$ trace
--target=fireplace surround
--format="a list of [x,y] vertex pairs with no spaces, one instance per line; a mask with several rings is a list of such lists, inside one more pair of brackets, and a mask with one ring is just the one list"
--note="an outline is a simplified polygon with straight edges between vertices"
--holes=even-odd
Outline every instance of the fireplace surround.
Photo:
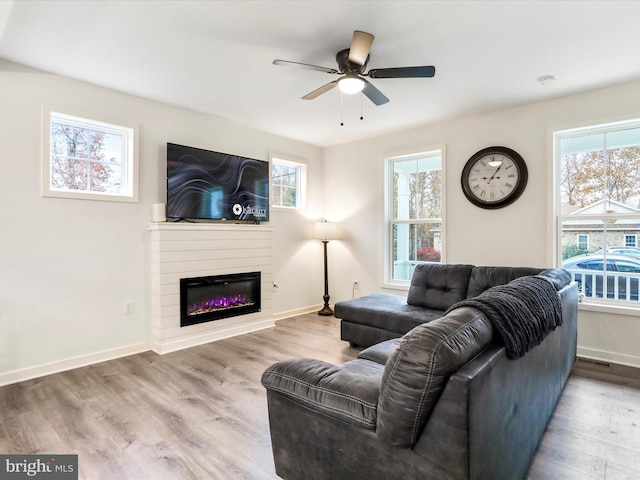
[[261,272],[249,272],[236,274],[217,275],[202,277],[180,278],[180,326],[184,327],[197,324],[261,311]]
[[[274,327],[273,308],[274,291],[271,287],[273,280],[273,227],[265,224],[255,224],[157,222],[149,224],[150,280],[151,348],[155,353],[164,354],[234,336]],[[211,275],[257,271],[261,272],[261,306],[259,312],[204,322],[185,327],[180,326],[180,280],[184,278],[194,278]]]

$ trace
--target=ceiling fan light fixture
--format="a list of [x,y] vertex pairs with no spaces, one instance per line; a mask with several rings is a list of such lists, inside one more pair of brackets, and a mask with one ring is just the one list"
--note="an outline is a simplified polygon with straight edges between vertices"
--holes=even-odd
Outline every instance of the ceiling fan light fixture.
[[348,75],[338,80],[338,86],[341,91],[346,94],[353,94],[361,92],[365,88],[365,81],[357,76],[352,76]]

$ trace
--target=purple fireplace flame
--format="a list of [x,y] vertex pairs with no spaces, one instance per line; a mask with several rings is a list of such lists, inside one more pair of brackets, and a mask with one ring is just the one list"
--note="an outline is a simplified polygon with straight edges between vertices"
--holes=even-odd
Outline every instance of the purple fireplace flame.
[[195,315],[227,309],[243,307],[255,303],[255,302],[248,301],[246,295],[238,295],[212,299],[189,305],[187,315]]

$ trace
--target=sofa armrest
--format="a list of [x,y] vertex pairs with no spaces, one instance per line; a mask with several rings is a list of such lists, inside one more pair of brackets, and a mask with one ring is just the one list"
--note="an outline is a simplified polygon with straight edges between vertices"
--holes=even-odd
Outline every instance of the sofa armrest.
[[379,364],[384,365],[400,344],[401,338],[396,338],[390,340],[384,341],[367,348],[363,350],[358,354],[358,358],[372,361]]
[[308,359],[294,359],[275,363],[262,374],[262,383],[268,391],[276,392],[307,408],[350,424],[375,431],[377,419],[377,407],[381,380],[384,366],[365,359],[357,359],[338,366],[320,360]]
[[557,291],[560,291],[572,282],[572,277],[566,270],[557,268],[550,268],[552,269],[547,269],[539,273],[537,276],[544,278],[551,283],[552,283]]

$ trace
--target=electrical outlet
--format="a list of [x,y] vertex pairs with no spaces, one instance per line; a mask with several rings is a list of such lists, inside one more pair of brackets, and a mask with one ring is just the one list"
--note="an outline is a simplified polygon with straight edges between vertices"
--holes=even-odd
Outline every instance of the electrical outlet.
[[359,289],[359,282],[360,281],[356,280],[353,285],[354,289]]
[[134,313],[134,303],[132,302],[125,302],[124,305],[124,311],[125,315],[130,315]]

